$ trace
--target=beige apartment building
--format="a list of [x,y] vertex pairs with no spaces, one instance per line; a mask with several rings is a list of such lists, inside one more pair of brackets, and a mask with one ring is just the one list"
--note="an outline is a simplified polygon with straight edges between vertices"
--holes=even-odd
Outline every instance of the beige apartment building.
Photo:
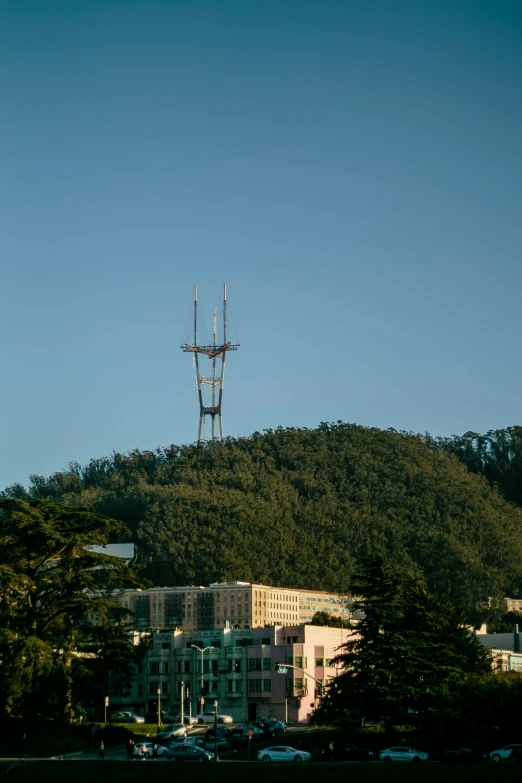
[[208,586],[153,587],[146,590],[125,590],[114,593],[115,598],[132,612],[131,623],[139,630],[149,629],[153,630],[183,628],[187,630],[216,629],[239,626],[244,628],[309,623],[316,611],[326,611],[346,621],[351,618],[350,597],[334,593],[275,587],[254,583],[236,582],[213,583]]

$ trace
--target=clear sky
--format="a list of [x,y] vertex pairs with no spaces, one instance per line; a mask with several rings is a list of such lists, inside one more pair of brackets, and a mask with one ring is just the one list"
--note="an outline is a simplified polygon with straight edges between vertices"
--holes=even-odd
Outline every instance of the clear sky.
[[234,336],[242,346],[228,361],[224,411],[225,433],[240,436],[280,425],[312,427],[333,420],[441,434],[481,431],[521,423],[522,6],[518,0],[57,0],[0,0],[0,224],[2,382],[0,386],[0,487],[118,451],[192,442],[196,439],[198,413],[191,358],[179,350],[190,315],[193,283],[198,283],[207,323],[226,281]]

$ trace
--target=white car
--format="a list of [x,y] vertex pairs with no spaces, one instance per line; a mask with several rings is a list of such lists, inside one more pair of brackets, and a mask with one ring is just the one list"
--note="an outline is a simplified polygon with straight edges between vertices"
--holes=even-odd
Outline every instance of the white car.
[[302,750],[298,750],[289,746],[276,746],[272,747],[266,748],[258,752],[258,760],[263,762],[278,761],[288,761],[297,762],[310,761],[312,757],[310,753]]
[[522,750],[522,744],[512,744],[500,749],[490,752],[489,757],[492,760],[496,762],[503,760],[509,759],[510,755],[513,750]]
[[385,762],[398,761],[423,762],[428,760],[429,754],[407,746],[395,746],[381,751],[379,755],[380,760]]
[[188,733],[187,729],[185,725],[181,723],[177,723],[173,724],[168,724],[162,727],[160,731],[158,732],[157,737],[158,740],[169,740],[175,737],[186,737]]
[[[153,758],[153,742],[138,742],[140,743],[135,743],[133,753],[134,756],[143,757],[144,753],[146,757]],[[168,750],[166,746],[158,744],[158,757],[162,757],[166,758]]]
[[145,723],[145,718],[136,714],[132,712],[121,711],[111,714],[109,719],[112,723],[112,721],[123,723]]
[[[198,724],[210,723],[214,723],[215,715],[213,711],[209,711],[207,712],[199,713],[196,718]],[[233,718],[228,715],[217,714],[217,723],[221,724],[226,723],[233,723]]]

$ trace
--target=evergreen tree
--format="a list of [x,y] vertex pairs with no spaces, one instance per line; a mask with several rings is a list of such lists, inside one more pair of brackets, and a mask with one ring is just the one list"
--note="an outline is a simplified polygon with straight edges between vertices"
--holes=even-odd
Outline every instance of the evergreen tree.
[[[136,650],[131,644],[124,610],[115,605],[108,592],[120,586],[140,583],[136,571],[119,558],[93,552],[89,547],[107,544],[110,538],[120,538],[127,533],[122,523],[101,516],[85,508],[59,506],[45,500],[0,499],[0,717],[46,714],[54,718],[71,719],[76,679],[84,681],[90,671],[91,686],[104,688],[129,682]],[[111,650],[110,668],[112,681],[93,679],[98,667],[92,663],[93,658],[101,662]]]
[[450,602],[430,593],[422,579],[380,558],[373,558],[365,561],[352,587],[357,598],[353,604],[353,610],[360,618],[349,639],[335,659],[343,670],[333,683],[316,715],[316,721],[345,723],[351,720],[384,720],[389,730],[394,724],[407,722],[409,711],[423,712],[434,704],[445,688],[458,686],[471,675],[490,673],[489,653],[466,627],[462,614]]

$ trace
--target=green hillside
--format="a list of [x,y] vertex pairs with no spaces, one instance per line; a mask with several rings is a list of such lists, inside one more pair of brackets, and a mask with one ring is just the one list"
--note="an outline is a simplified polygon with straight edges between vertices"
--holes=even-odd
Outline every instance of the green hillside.
[[33,476],[29,492],[19,486],[9,488],[4,494],[92,506],[96,511],[125,521],[131,529],[148,574],[155,584],[201,584],[224,579],[246,579],[277,585],[346,591],[359,558],[370,553],[379,553],[420,569],[431,588],[463,607],[471,619],[478,619],[490,596],[498,596],[522,582],[522,509],[507,502],[485,477],[466,468],[453,441],[434,441],[409,434],[339,423],[313,429],[279,429],[219,444],[176,446],[154,452],[135,452],[92,461],[86,466],[70,465],[68,470],[46,478]]

